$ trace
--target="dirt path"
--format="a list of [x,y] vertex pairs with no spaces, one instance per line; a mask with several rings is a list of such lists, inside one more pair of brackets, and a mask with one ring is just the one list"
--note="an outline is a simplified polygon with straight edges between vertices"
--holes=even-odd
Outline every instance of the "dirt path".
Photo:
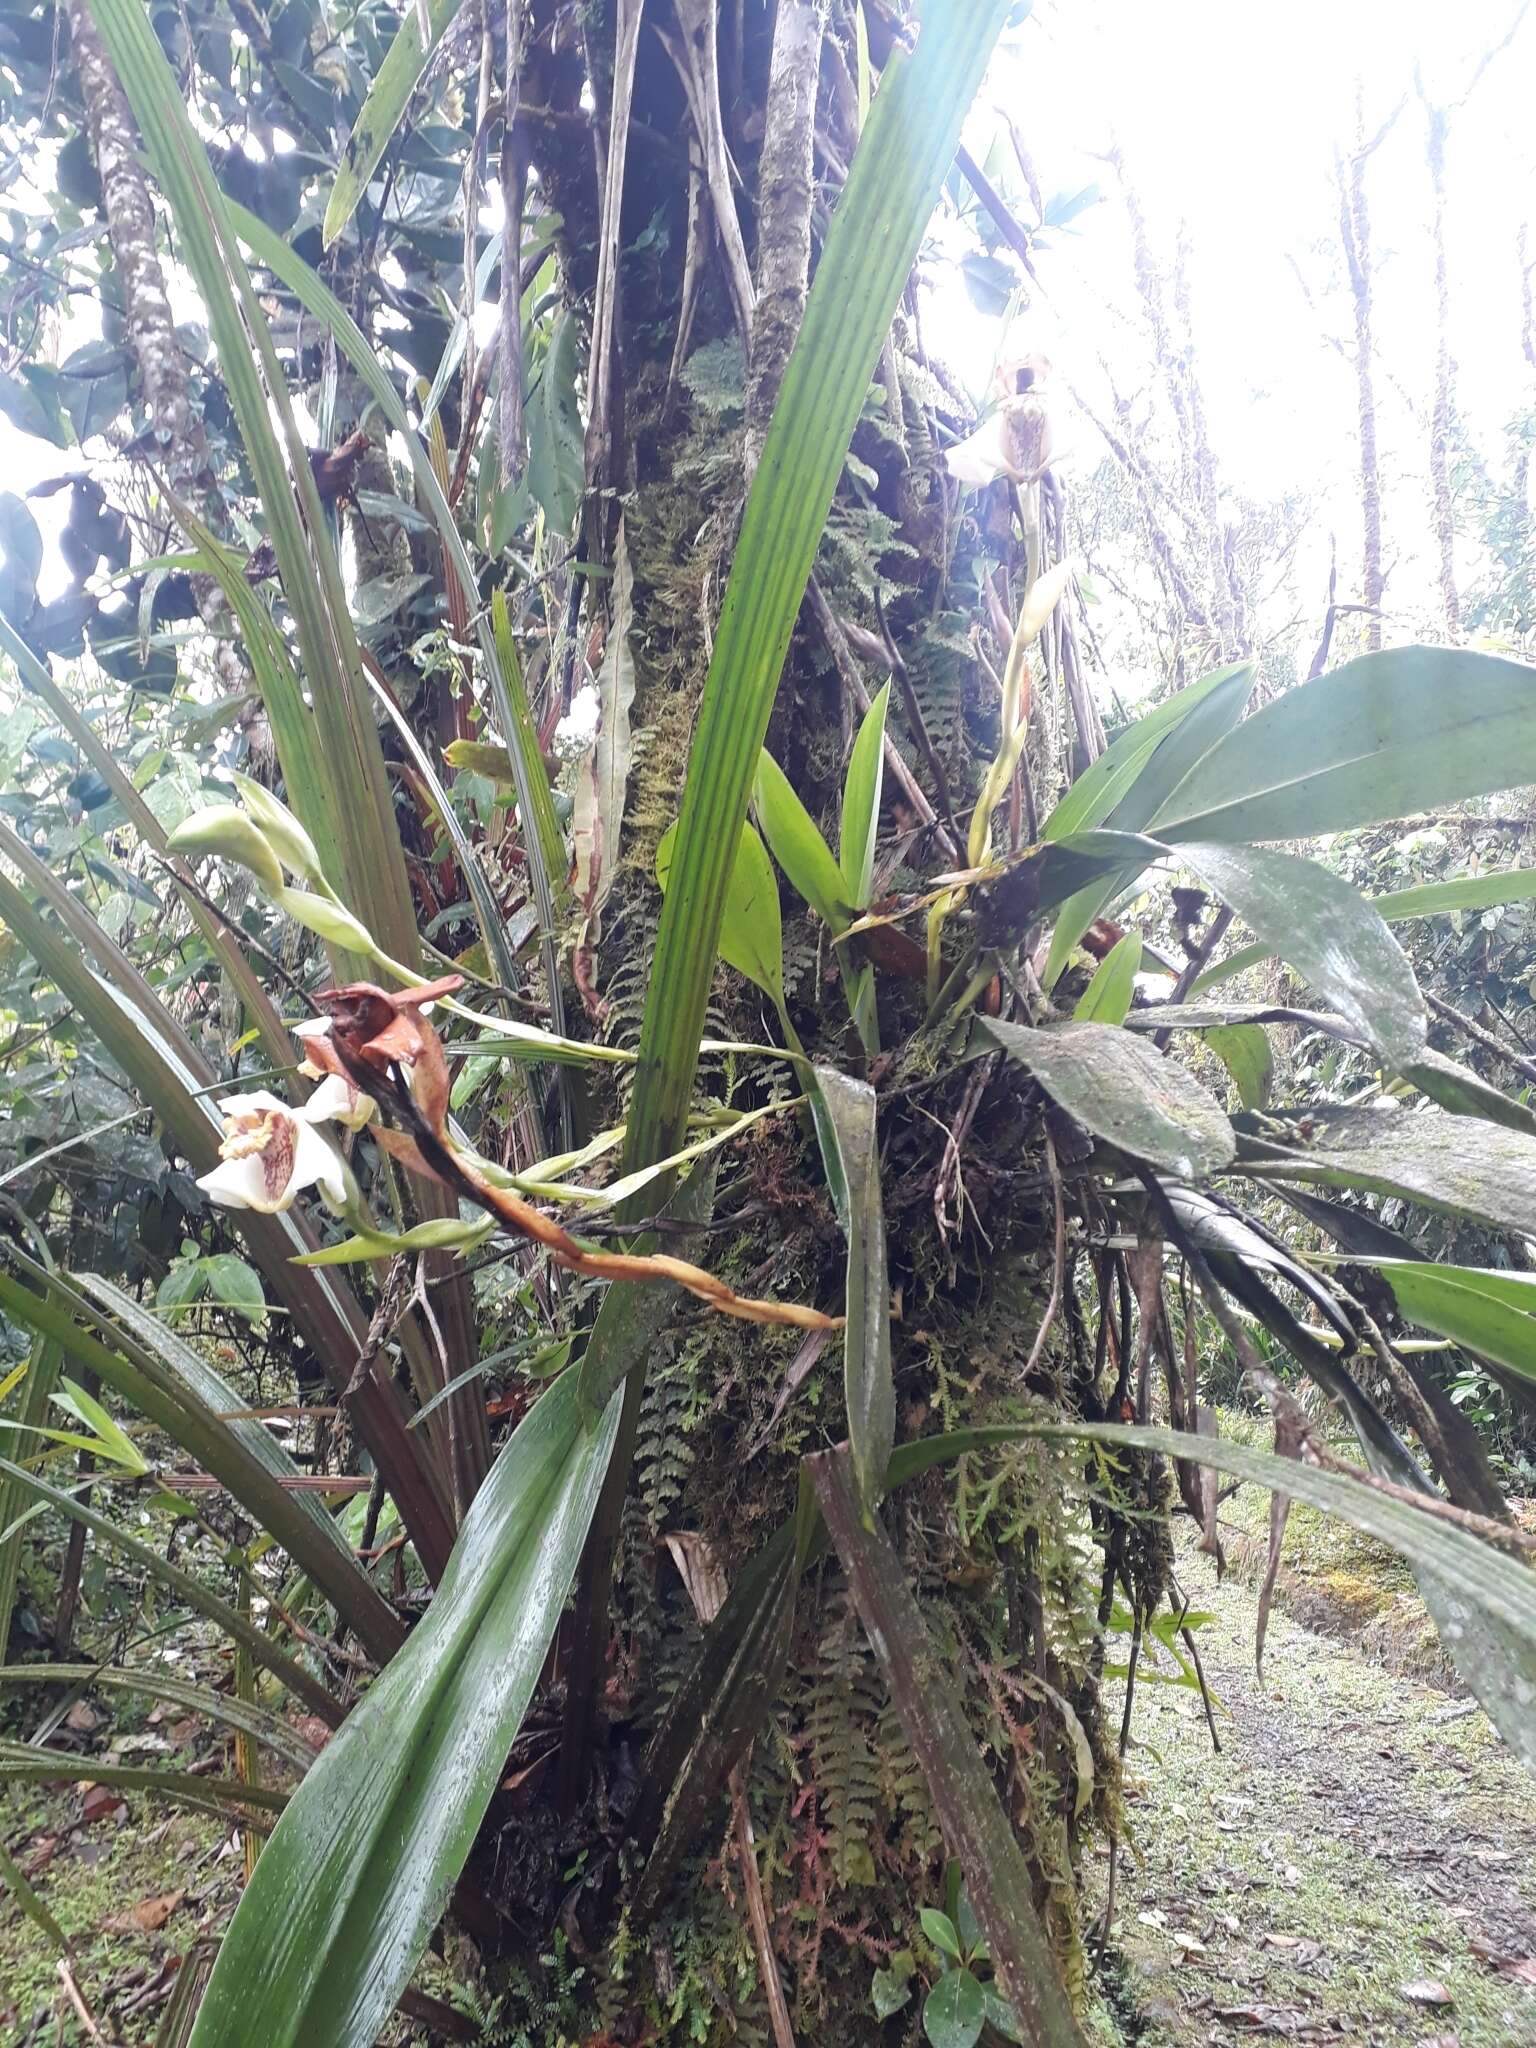
[[[1255,1591],[1230,1577],[1220,1588],[1205,1558],[1181,1559],[1182,1582],[1194,1606],[1214,1617],[1197,1632],[1207,1676],[1218,1698],[1222,1754],[1214,1757],[1198,1695],[1170,1684],[1137,1685],[1129,1769],[1135,1854],[1121,1853],[1113,1940],[1124,1961],[1127,2001],[1143,2014],[1138,2048],[1192,2048],[1258,2039],[1353,2043],[1369,2048],[1536,2048],[1536,1782],[1519,1767],[1475,1707],[1364,1659],[1348,1643],[1315,1634],[1276,1611],[1271,1620],[1263,1685],[1253,1671]],[[1102,1896],[1106,1861],[1100,1858],[1094,1880]]]

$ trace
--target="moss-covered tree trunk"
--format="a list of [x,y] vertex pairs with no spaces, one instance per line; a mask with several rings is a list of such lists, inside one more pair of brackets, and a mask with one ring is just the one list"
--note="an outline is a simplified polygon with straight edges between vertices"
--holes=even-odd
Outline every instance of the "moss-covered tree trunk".
[[[943,1847],[932,1804],[839,1569],[820,1564],[801,1589],[785,1673],[745,1765],[710,1796],[659,1885],[642,1878],[661,1787],[646,1784],[647,1747],[701,1640],[701,1617],[793,1512],[799,1456],[843,1437],[840,1347],[680,1310],[649,1358],[629,1483],[595,1536],[559,1661],[562,1763],[501,1811],[482,1858],[513,1914],[558,1915],[586,1971],[567,2017],[596,2008],[616,2039],[884,2042],[917,2038],[920,1994],[882,2024],[871,1985],[916,1939],[919,1907],[945,1898]],[[637,1046],[660,903],[654,861],[678,802],[745,490],[803,310],[806,282],[858,132],[855,38],[848,9],[784,0],[777,12],[681,0],[648,13],[631,87],[612,73],[628,11],[620,0],[587,16],[582,64],[551,35],[555,11],[536,7],[520,107],[534,173],[563,220],[565,271],[613,340],[591,383],[605,410],[588,424],[587,550],[612,567],[619,516],[634,578],[632,756],[615,881],[596,941],[580,940],[573,1000],[609,1042]],[[779,692],[769,745],[835,847],[842,782],[858,721],[900,657],[876,869],[882,895],[956,863],[981,769],[998,745],[998,693],[972,649],[983,576],[1005,593],[1023,563],[1002,485],[962,520],[938,445],[969,426],[927,361],[910,297],[872,384]],[[935,1074],[920,949],[903,926],[870,948],[883,1053],[860,1047],[826,928],[783,891],[789,1017],[808,1049],[877,1083],[893,1296],[899,1436],[1016,1416],[1040,1395],[1098,1414],[1120,1367],[1068,1312],[1037,1345],[1057,1234],[1037,1096],[997,1060]],[[962,1464],[903,1491],[888,1519],[1032,1864],[1039,1903],[1068,1978],[1081,1984],[1076,1839],[1113,1776],[1098,1716],[1094,1610],[1109,1612],[1071,1458],[1036,1447],[983,1478]],[[839,1299],[845,1254],[808,1119],[794,1113],[763,1125],[720,1169],[708,1258],[738,1285],[814,1302]],[[578,108],[584,73],[595,83],[600,137],[615,99],[632,101],[617,267],[604,266],[602,198],[610,141],[594,161]],[[779,1032],[765,997],[723,967],[716,983],[718,1035],[761,1042]],[[766,1084],[707,1057],[700,1087],[718,1100],[754,1104]],[[623,1112],[620,1088],[582,1105],[593,1128]],[[870,8],[877,65],[891,34]]]

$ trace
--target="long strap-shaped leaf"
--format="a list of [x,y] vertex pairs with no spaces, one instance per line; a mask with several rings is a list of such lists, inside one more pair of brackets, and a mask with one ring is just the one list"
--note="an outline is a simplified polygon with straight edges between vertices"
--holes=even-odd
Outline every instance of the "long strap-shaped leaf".
[[1034,1906],[1029,1866],[968,1726],[961,1696],[937,1655],[897,1554],[877,1518],[862,1512],[847,1454],[829,1451],[807,1461],[824,1519],[845,1570],[862,1623],[886,1677],[910,1746],[924,1774],[948,1849],[961,1863],[1001,1988],[1008,1999],[1020,2039],[1035,2048],[1082,2048],[1082,2040]]
[[[46,664],[20,639],[7,619],[0,615],[0,648],[16,666],[26,687],[42,700],[60,726],[69,734],[91,766],[108,785],[144,844],[163,856],[169,851],[166,830],[111,749],[54,681]],[[222,922],[190,891],[184,893],[185,906],[223,971],[228,975],[249,1018],[260,1031],[264,1050],[275,1065],[286,1065],[292,1056],[291,1043],[277,1012],[243,949]],[[174,872],[185,873],[185,863],[174,862]]]
[[[0,915],[123,1068],[141,1099],[153,1107],[181,1152],[200,1173],[216,1165],[221,1126],[211,1100],[218,1078],[127,957],[22,841],[0,823],[0,852],[19,869],[28,887],[17,888],[0,864]],[[272,1293],[288,1308],[305,1340],[343,1385],[365,1336],[366,1322],[345,1283],[331,1272],[309,1272],[291,1263],[295,1255],[314,1250],[317,1241],[292,1212],[270,1217],[246,1211],[240,1225]],[[375,1380],[355,1409],[358,1427],[399,1506],[426,1569],[435,1582],[451,1549],[451,1534],[441,1500],[406,1431],[391,1381]],[[36,907],[41,902],[59,919],[60,930]]]
[[0,1305],[9,1317],[58,1344],[196,1456],[309,1575],[376,1655],[389,1656],[402,1640],[402,1632],[389,1607],[339,1539],[316,1502],[286,1489],[270,1458],[280,1447],[268,1444],[265,1458],[210,1408],[195,1387],[142,1348],[126,1342],[122,1349],[110,1347],[78,1327],[69,1311],[77,1306],[88,1315],[91,1310],[60,1275],[49,1283],[55,1298],[44,1297],[0,1270]]
[[460,1871],[532,1692],[570,1584],[612,1445],[619,1398],[596,1428],[584,1426],[575,1375],[567,1373],[540,1399],[501,1455],[462,1525],[452,1560],[427,1616],[323,1753],[293,1798],[264,1852],[227,1934],[192,2037],[193,2048],[368,2048],[405,1983]]
[[143,1572],[168,1588],[185,1606],[211,1620],[220,1631],[249,1650],[254,1659],[278,1678],[298,1700],[333,1727],[343,1718],[343,1707],[307,1669],[285,1655],[265,1632],[209,1590],[202,1579],[161,1557],[157,1551],[75,1496],[0,1456],[0,1476],[22,1493],[83,1525],[105,1543],[129,1556]]
[[627,1167],[643,1166],[677,1147],[687,1112],[734,856],[790,637],[869,380],[956,147],[962,122],[1009,10],[1008,0],[928,0],[916,52],[888,62],[830,228],[748,499],[702,702],[642,1030],[641,1060],[626,1151]]

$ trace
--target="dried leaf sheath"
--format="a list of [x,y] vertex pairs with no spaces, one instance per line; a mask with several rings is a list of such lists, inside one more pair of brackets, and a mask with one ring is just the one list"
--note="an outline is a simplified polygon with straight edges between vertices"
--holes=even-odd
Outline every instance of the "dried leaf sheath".
[[329,1036],[307,1039],[308,1054],[318,1065],[331,1065],[393,1114],[402,1129],[380,1134],[392,1155],[495,1215],[507,1228],[544,1246],[558,1265],[598,1280],[634,1282],[671,1281],[721,1313],[746,1321],[819,1330],[841,1327],[841,1320],[806,1306],[739,1296],[726,1282],[687,1261],[672,1256],[598,1252],[580,1243],[558,1221],[511,1191],[491,1184],[472,1159],[454,1146],[447,1127],[449,1081],[441,1040],[423,1013],[424,1007],[462,984],[458,976],[392,993],[362,982],[323,993],[318,1000],[333,1019]]

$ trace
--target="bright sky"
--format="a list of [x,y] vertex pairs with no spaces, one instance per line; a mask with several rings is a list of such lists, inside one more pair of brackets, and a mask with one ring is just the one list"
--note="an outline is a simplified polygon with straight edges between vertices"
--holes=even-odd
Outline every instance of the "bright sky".
[[[1433,97],[1459,98],[1480,56],[1509,30],[1520,0],[1289,0],[1283,9],[1239,0],[1043,0],[989,80],[987,98],[1008,103],[1048,193],[1102,180],[1107,197],[1040,253],[1043,297],[1017,321],[1007,352],[1043,348],[1074,383],[1102,391],[1101,355],[1109,359],[1121,388],[1134,395],[1149,375],[1144,336],[1123,320],[1131,289],[1126,227],[1111,173],[1095,156],[1119,142],[1160,252],[1169,255],[1181,220],[1191,235],[1196,342],[1218,455],[1229,486],[1265,497],[1299,489],[1319,499],[1319,532],[1336,525],[1344,564],[1357,552],[1353,372],[1322,335],[1288,260],[1299,262],[1331,332],[1348,332],[1331,176],[1334,143],[1352,133],[1355,78],[1364,77],[1367,128],[1374,129],[1406,93],[1409,101],[1371,168],[1370,189],[1380,273],[1381,427],[1388,482],[1389,551],[1412,556],[1421,548],[1423,434],[1412,410],[1426,407],[1433,352],[1423,112],[1412,95],[1416,62]],[[1516,228],[1529,217],[1536,257],[1536,9],[1451,128],[1448,166],[1453,312],[1459,400],[1477,441],[1492,451],[1529,378],[1520,354]],[[982,394],[1001,337],[958,286],[935,305],[930,340]],[[79,464],[0,423],[5,486],[14,490]],[[983,154],[996,118],[982,107],[967,134]],[[1091,433],[1071,432],[1080,464],[1097,459]],[[62,496],[35,506],[42,524],[68,504]]]
[[[1038,263],[1047,297],[1019,319],[1009,354],[1041,347],[1076,384],[1098,386],[1098,357],[1108,356],[1122,390],[1133,395],[1146,380],[1145,344],[1116,317],[1131,291],[1127,224],[1101,153],[1119,143],[1159,253],[1169,260],[1181,221],[1191,234],[1195,340],[1219,457],[1229,484],[1262,496],[1317,490],[1346,523],[1354,507],[1354,372],[1322,334],[1349,334],[1332,174],[1334,146],[1353,135],[1356,79],[1363,79],[1366,132],[1374,132],[1406,93],[1408,102],[1370,168],[1368,191],[1377,253],[1383,449],[1390,487],[1418,492],[1423,439],[1408,407],[1427,408],[1433,353],[1425,117],[1413,90],[1416,64],[1432,99],[1460,99],[1482,54],[1504,39],[1521,0],[1291,0],[1282,8],[1241,0],[1040,0],[1012,58],[994,68],[987,96],[1007,100],[1047,193],[1100,180],[1107,194]],[[1518,226],[1527,219],[1536,261],[1536,10],[1453,119],[1447,153],[1448,228],[1458,400],[1478,443],[1491,446],[1530,383],[1519,342]],[[970,358],[969,381],[984,387],[990,337],[956,293],[943,345]],[[1304,272],[1322,319],[1310,311],[1290,259]],[[1340,524],[1341,557],[1353,544],[1353,529]]]

